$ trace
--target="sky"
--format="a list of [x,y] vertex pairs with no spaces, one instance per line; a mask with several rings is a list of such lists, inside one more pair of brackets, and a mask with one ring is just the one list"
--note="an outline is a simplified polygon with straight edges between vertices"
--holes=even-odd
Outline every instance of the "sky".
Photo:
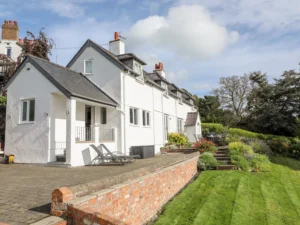
[[25,37],[28,30],[36,34],[43,27],[48,36],[54,40],[56,46],[52,51],[51,60],[65,66],[88,38],[107,48],[115,31],[121,32],[121,36],[125,37],[126,52],[132,52],[147,63],[146,71],[150,72],[154,69],[155,63],[163,62],[167,79],[199,96],[210,94],[212,89],[218,87],[220,77],[240,75],[254,71],[266,72],[270,81],[278,77],[286,70],[294,69],[299,72],[300,52],[300,0],[294,0],[26,0],[0,0],[0,20],[14,20],[18,21],[20,32],[20,37]]

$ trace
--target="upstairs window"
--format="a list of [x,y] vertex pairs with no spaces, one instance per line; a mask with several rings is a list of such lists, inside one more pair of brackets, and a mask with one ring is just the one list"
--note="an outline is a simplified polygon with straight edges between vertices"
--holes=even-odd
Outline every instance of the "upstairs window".
[[30,100],[25,100],[21,101],[21,122],[33,122],[35,118],[35,100],[33,99],[28,99]]
[[12,57],[11,56],[12,51],[11,53],[12,49],[9,47],[10,48],[6,48],[6,54],[8,57]]
[[101,107],[100,110],[101,117],[100,120],[101,124],[107,124],[107,109],[105,107]]
[[130,109],[130,124],[134,125],[138,125],[138,109],[134,108],[130,108],[129,111]]
[[142,71],[143,73],[142,68],[142,67],[139,63],[135,62],[134,63],[134,70],[137,74],[142,75]]
[[91,60],[85,60],[84,63],[84,74],[92,74],[93,70],[92,72],[92,67],[93,61]]
[[143,126],[150,126],[150,112],[148,111],[143,110],[142,115],[143,122]]
[[164,89],[165,89],[164,94],[165,95],[167,96],[168,94],[168,87],[166,83],[162,82],[161,85]]
[[180,102],[182,102],[182,94],[178,91],[177,90],[177,95],[179,99]]

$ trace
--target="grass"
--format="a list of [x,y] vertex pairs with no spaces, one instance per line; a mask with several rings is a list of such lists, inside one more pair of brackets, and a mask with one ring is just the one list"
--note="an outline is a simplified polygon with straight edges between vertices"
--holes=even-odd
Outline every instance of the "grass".
[[240,171],[205,171],[192,183],[170,202],[164,208],[163,212],[155,223],[155,225],[236,225],[300,225],[300,162],[293,159],[281,157],[272,157],[272,172],[260,173],[252,173]]

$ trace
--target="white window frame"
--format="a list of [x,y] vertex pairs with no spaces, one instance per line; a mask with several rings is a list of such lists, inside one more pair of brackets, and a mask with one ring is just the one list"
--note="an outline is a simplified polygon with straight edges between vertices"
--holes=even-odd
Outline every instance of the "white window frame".
[[[35,111],[35,107],[36,109],[35,104],[36,106],[35,102],[35,98],[31,98],[29,99],[22,99],[20,102],[20,115],[19,119],[20,123],[34,123],[35,121],[35,116],[36,118]],[[30,101],[31,101],[34,100],[34,116],[33,120],[29,120],[30,114]],[[23,120],[23,112],[24,102],[27,102],[26,116],[26,120]]]
[[151,123],[150,111],[143,110],[142,113],[142,123],[143,127],[150,127]]
[[[129,121],[130,125],[135,126],[139,126],[139,110],[138,108],[130,107],[129,110]],[[131,110],[133,114],[132,121],[131,120]]]
[[168,85],[164,82],[162,80],[162,86],[165,90],[163,94],[166,96],[168,96]]
[[[92,75],[93,73],[93,60],[84,60],[84,74],[87,75]],[[86,62],[91,62],[92,66],[92,72],[90,73],[86,73]]]
[[134,62],[134,71],[140,75],[142,75],[142,65],[135,61]]

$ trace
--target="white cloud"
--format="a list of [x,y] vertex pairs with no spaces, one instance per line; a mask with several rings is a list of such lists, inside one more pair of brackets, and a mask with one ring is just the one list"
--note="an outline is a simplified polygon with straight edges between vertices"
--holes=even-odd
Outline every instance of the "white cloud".
[[130,46],[149,45],[158,48],[169,49],[184,57],[196,57],[200,59],[205,59],[210,58],[221,53],[229,44],[237,41],[239,36],[238,32],[235,31],[231,32],[211,19],[210,13],[203,7],[199,5],[188,5],[190,6],[182,5],[184,6],[173,7],[169,9],[167,16],[151,16],[145,19],[137,21],[131,28],[128,37],[128,43]]
[[50,10],[62,17],[75,18],[79,18],[83,16],[84,14],[84,10],[82,6],[75,4],[71,1],[67,0],[53,0],[49,1],[46,1],[42,3],[42,7],[46,9]]
[[174,83],[178,83],[183,81],[187,79],[188,79],[189,75],[188,76],[188,71],[185,69],[181,69],[179,70],[174,72],[172,71],[166,72],[166,78],[170,81]]

